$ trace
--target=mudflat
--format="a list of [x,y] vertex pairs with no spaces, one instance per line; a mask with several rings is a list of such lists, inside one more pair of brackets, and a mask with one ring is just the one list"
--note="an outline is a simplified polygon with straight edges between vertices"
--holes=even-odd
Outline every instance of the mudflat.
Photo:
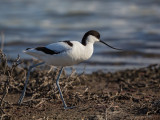
[[75,106],[75,109],[70,109],[64,110],[55,82],[58,73],[58,69],[53,70],[53,72],[48,72],[48,70],[39,68],[34,69],[31,73],[29,83],[28,83],[26,95],[22,104],[18,105],[17,103],[24,86],[24,82],[26,77],[27,68],[24,66],[18,67],[18,63],[16,63],[18,60],[9,66],[5,63],[3,58],[0,65],[0,106],[0,118],[3,120],[13,119],[18,120],[38,119],[39,120],[66,119],[70,120],[74,119],[81,120],[120,120],[118,119],[127,120],[145,120],[160,120],[160,65],[151,65],[145,68],[136,69],[120,71],[113,73],[106,73],[99,71],[89,74],[81,73],[83,74],[78,74],[73,70],[72,74],[69,75],[65,74],[65,69],[60,79],[60,85],[66,102],[68,106]]

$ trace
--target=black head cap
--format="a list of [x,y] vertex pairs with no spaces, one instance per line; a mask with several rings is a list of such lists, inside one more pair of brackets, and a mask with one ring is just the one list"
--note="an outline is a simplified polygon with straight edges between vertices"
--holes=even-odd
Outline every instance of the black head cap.
[[82,44],[85,45],[86,45],[86,40],[89,35],[95,36],[97,39],[100,39],[100,35],[97,31],[93,30],[89,30],[91,31],[86,32],[83,37],[82,40]]

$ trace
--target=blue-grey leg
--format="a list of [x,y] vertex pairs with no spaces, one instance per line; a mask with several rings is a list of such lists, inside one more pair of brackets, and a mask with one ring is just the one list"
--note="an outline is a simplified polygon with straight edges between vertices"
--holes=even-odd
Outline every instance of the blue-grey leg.
[[26,89],[28,82],[30,74],[30,72],[33,68],[43,64],[46,62],[40,62],[42,63],[35,64],[31,66],[30,66],[28,71],[27,76],[24,87],[23,91],[19,99],[18,104],[21,104],[25,95]]
[[64,106],[64,109],[71,109],[75,107],[67,107],[67,106],[64,100],[63,95],[60,88],[59,81],[60,76],[63,70],[63,67],[62,67],[59,72],[56,82],[56,84],[58,88],[60,95],[62,101]]

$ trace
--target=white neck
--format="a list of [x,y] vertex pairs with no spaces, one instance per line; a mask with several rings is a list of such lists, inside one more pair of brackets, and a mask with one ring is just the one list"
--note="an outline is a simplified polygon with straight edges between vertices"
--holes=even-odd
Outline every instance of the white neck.
[[90,58],[92,56],[94,49],[93,44],[95,43],[93,42],[88,41],[85,47],[85,52],[84,57],[86,60]]
[[99,41],[95,36],[89,35],[86,40],[86,44],[94,44],[94,43]]

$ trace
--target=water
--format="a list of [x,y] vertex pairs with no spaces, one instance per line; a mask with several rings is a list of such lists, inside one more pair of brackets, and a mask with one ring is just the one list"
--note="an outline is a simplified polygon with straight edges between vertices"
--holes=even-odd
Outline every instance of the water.
[[96,43],[95,48],[94,54],[91,59],[84,63],[74,66],[79,72],[84,70],[89,73],[98,70],[109,71],[111,72],[124,69],[137,68],[146,66],[150,64],[160,64],[160,0],[89,0],[22,0],[6,0],[4,1],[0,0],[0,31],[3,31],[5,35],[5,40],[4,51],[9,58],[16,58],[18,53],[24,59],[32,59],[29,56],[22,53],[22,50],[29,47],[35,47],[41,45],[46,45],[50,43],[69,39],[81,41],[83,34],[87,31],[91,29],[95,29],[101,33],[101,39],[105,41],[109,44],[113,46],[118,48],[122,48],[131,52],[120,52],[107,47],[105,45]]

